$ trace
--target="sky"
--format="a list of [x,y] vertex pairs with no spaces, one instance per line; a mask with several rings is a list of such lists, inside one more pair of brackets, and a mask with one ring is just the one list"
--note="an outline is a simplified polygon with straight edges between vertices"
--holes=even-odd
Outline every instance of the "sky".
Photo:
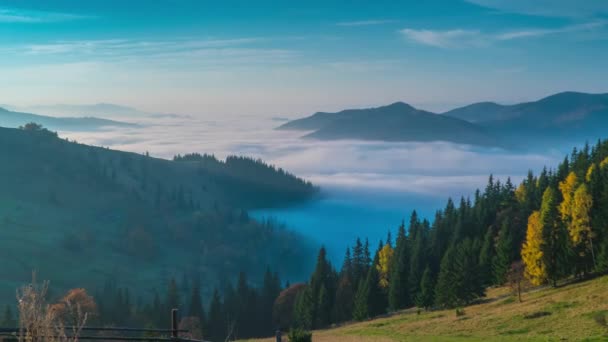
[[424,109],[440,111],[472,102],[489,100],[506,103],[534,100],[559,91],[571,90],[599,93],[608,92],[608,2],[601,0],[572,1],[560,0],[345,1],[312,1],[87,0],[0,0],[0,103],[19,105],[114,103],[136,107],[146,111],[185,114],[206,118],[219,118],[232,115],[298,117],[322,110],[329,111],[404,101]]

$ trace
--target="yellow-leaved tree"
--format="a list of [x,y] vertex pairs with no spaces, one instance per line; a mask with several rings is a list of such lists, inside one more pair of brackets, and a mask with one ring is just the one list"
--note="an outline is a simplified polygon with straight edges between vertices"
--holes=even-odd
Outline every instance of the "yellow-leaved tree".
[[587,182],[590,182],[593,176],[594,172],[596,172],[597,167],[595,163],[588,168],[585,178]]
[[379,275],[379,284],[381,288],[388,288],[389,284],[389,277],[390,267],[394,253],[393,248],[387,242],[379,252],[378,259],[378,264],[376,265]]
[[559,210],[562,220],[567,223],[571,222],[573,201],[574,193],[577,188],[578,184],[578,180],[576,175],[574,172],[570,172],[564,181],[559,183],[559,188],[561,192],[563,200],[559,206]]
[[608,165],[608,157],[607,157],[601,161],[600,164],[600,169],[602,169]]
[[525,276],[532,284],[537,285],[544,284],[547,280],[547,273],[542,246],[544,242],[543,239],[543,227],[540,219],[540,215],[539,211],[534,211],[528,219],[528,223],[526,236],[526,240],[523,245],[521,253],[522,259],[525,265]]
[[591,225],[590,213],[593,203],[592,197],[588,190],[586,185],[582,184],[576,189],[574,196],[572,210],[572,221],[569,230],[569,235],[574,247],[578,249],[581,257],[584,257],[591,254],[593,259],[593,263],[595,264],[595,258],[593,254],[593,247],[592,240],[594,236]]

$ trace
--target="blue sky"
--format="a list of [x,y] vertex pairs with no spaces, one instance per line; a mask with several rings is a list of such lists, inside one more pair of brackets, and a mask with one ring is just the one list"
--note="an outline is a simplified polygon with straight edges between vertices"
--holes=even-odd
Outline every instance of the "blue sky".
[[608,93],[608,3],[604,0],[568,1],[563,0],[377,1],[174,1],[56,0],[52,1],[0,0],[0,103],[20,105],[111,102],[134,106],[147,110],[207,116],[237,115],[300,116],[314,111],[380,105],[400,100],[431,110],[440,110],[475,101],[492,100],[507,103],[534,99],[564,90]]

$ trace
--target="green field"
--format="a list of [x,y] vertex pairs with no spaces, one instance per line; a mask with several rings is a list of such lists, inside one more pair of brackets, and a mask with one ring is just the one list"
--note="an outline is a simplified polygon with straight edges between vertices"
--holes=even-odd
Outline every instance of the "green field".
[[[313,332],[313,341],[349,341],[356,342],[379,341],[518,341],[522,340],[545,341],[608,341],[608,326],[605,322],[608,318],[608,275],[593,280],[572,284],[557,288],[545,288],[533,289],[524,294],[522,303],[512,296],[508,288],[496,288],[488,290],[488,296],[483,303],[464,308],[464,315],[457,316],[455,310],[443,310],[418,313],[414,308],[390,316]],[[268,342],[275,340],[267,338]]]

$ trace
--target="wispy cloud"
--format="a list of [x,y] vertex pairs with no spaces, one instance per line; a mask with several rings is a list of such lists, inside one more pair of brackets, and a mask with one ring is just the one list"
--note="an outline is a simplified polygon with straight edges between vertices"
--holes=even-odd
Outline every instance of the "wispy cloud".
[[478,31],[458,29],[441,31],[424,29],[413,29],[407,28],[399,31],[403,35],[409,40],[425,45],[441,48],[454,48],[461,47],[464,45],[469,46],[482,44],[484,41],[482,33]]
[[396,23],[398,21],[394,20],[385,19],[383,20],[370,20],[350,21],[340,22],[336,23],[336,27],[337,26],[351,27],[362,26],[383,25],[384,24]]
[[296,51],[274,47],[268,39],[260,37],[245,37],[230,39],[191,39],[187,38],[171,40],[133,40],[121,39],[56,41],[37,44],[25,44],[0,48],[0,53],[21,57],[38,58],[51,56],[60,57],[64,60],[81,62],[86,61],[127,62],[141,62],[184,65],[235,64],[281,63],[289,60],[296,55]]
[[564,0],[536,0],[532,1],[528,0],[466,0],[467,2],[488,8],[504,12],[538,16],[556,17],[579,18],[585,17],[590,18],[608,15],[608,6],[605,0],[586,0],[582,1]]
[[513,30],[504,32],[487,33],[477,30],[454,29],[448,30],[440,30],[418,29],[407,28],[398,31],[408,40],[421,44],[434,47],[447,49],[486,46],[499,41],[508,41],[529,38],[538,38],[550,35],[588,31],[592,31],[607,26],[608,22],[604,21],[595,21],[586,23],[571,25],[555,28],[533,28]]
[[75,14],[54,12],[37,11],[12,8],[0,8],[0,23],[44,23],[68,21],[92,18],[94,17]]

